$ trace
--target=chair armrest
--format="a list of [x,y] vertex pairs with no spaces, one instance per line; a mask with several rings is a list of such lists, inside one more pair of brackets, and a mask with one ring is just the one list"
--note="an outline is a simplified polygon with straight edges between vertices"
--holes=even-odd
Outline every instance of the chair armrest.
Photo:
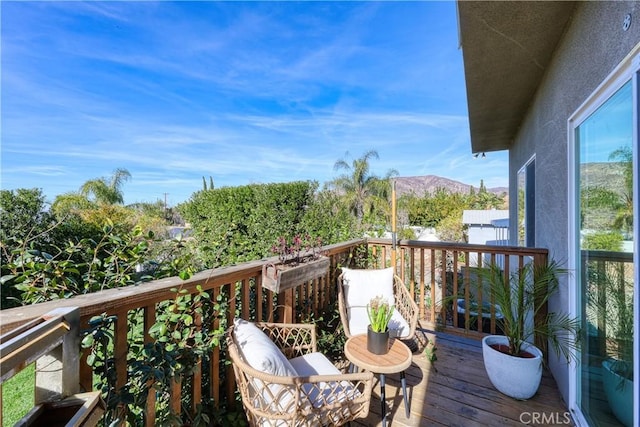
[[258,425],[267,420],[276,420],[287,425],[293,425],[297,416],[296,408],[300,406],[302,397],[298,390],[297,377],[293,376],[279,376],[266,373],[251,367],[241,355],[235,341],[231,327],[228,331],[226,340],[228,353],[234,373],[236,385],[241,396],[246,413],[252,425]]
[[410,329],[409,331],[409,335],[402,339],[413,339],[415,335],[415,331],[417,326],[419,311],[418,307],[408,290],[400,278],[396,275],[394,278],[394,286],[395,308],[409,324]]
[[264,331],[264,332],[284,354],[288,359],[317,351],[316,327],[312,324],[293,324],[262,322],[256,322],[256,326]]
[[373,373],[366,371],[358,373],[331,375],[317,375],[305,377],[299,377],[301,392],[311,404],[302,407],[301,410],[307,419],[311,418],[323,425],[341,425],[346,422],[358,418],[363,418],[368,416],[373,385]]

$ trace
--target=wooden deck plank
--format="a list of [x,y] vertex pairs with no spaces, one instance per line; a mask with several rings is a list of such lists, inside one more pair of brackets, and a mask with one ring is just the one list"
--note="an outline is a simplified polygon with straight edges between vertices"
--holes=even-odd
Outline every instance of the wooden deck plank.
[[[411,366],[405,371],[411,404],[410,418],[406,419],[399,374],[387,375],[386,392],[388,409],[387,425],[393,427],[439,426],[443,425],[467,427],[494,426],[522,426],[521,415],[525,413],[539,412],[562,419],[567,410],[552,376],[545,370],[540,389],[534,397],[526,401],[519,401],[508,397],[495,390],[487,376],[484,368],[480,341],[462,336],[427,332],[428,337],[436,342],[438,359],[433,366],[422,353],[414,353]],[[369,416],[351,424],[360,426],[381,426],[380,387],[376,376]]]

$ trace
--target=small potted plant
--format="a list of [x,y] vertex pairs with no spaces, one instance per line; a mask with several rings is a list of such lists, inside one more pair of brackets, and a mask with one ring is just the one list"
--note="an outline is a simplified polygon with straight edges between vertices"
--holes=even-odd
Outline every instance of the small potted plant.
[[388,325],[393,313],[394,307],[386,299],[381,296],[377,296],[371,300],[367,307],[367,312],[370,322],[367,333],[367,349],[372,353],[380,355],[388,353],[389,343],[389,332]]

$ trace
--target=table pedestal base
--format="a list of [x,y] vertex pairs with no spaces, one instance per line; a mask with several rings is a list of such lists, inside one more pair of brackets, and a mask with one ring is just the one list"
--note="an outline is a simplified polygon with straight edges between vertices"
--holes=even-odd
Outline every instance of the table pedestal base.
[[[381,405],[382,423],[382,427],[386,427],[386,416],[387,412],[386,401],[386,394],[385,387],[386,381],[385,374],[380,373],[379,376],[380,385]],[[405,372],[401,371],[400,375],[402,390],[403,398],[405,409],[405,414],[406,418],[410,418],[410,405],[406,389],[406,383]]]

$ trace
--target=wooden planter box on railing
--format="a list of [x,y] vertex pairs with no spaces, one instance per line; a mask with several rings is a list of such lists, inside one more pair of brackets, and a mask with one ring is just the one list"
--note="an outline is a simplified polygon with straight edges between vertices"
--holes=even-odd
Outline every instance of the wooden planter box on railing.
[[262,268],[262,286],[267,289],[276,293],[279,293],[301,284],[327,275],[329,271],[330,259],[325,256],[321,256],[317,259],[313,259],[305,260],[295,265],[279,263],[265,263]]

